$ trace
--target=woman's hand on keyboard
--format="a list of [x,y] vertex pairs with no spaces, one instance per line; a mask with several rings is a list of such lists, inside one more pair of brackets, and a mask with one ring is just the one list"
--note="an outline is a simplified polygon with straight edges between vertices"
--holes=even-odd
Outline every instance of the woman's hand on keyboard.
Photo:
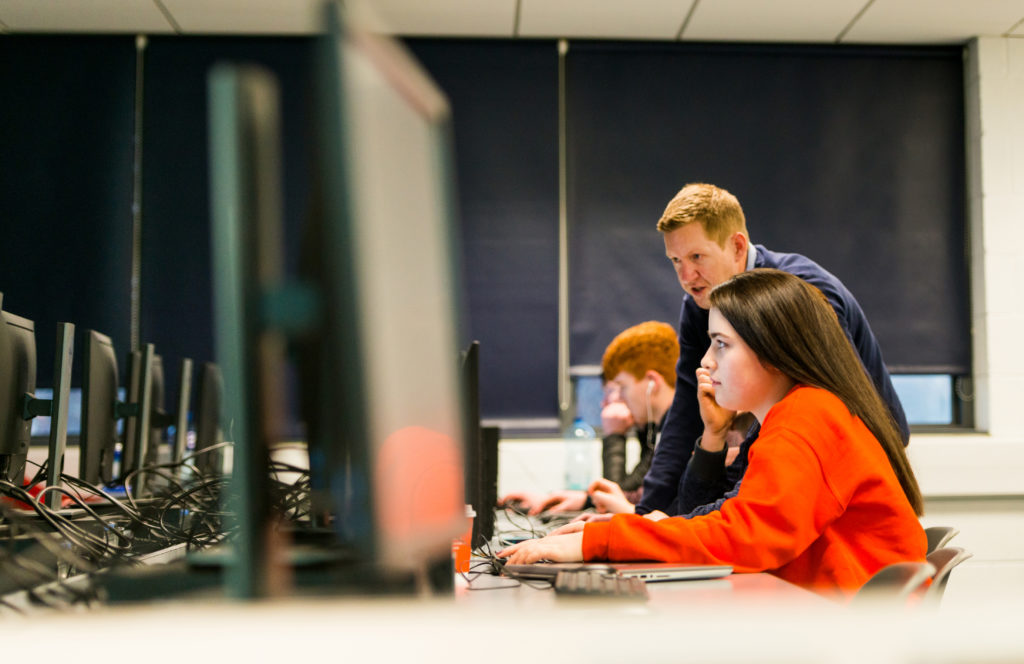
[[583,536],[582,532],[563,535],[550,535],[543,538],[525,541],[498,552],[497,557],[506,558],[507,564],[528,564],[544,560],[555,562],[578,562],[583,560],[582,547]]

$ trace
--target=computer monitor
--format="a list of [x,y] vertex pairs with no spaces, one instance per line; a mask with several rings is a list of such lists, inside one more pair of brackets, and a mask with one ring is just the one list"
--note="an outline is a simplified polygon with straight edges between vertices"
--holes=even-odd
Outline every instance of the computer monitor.
[[179,391],[176,411],[172,415],[174,430],[172,456],[173,462],[180,462],[186,451],[189,426],[189,418],[191,403],[193,364],[191,358],[182,358],[179,369]]
[[2,322],[0,326],[0,478],[21,486],[24,482],[25,466],[31,434],[30,418],[24,417],[25,395],[33,393],[36,385],[36,348],[33,322],[5,311],[0,311]]
[[207,362],[201,365],[198,379],[195,415],[195,456],[192,462],[204,477],[214,476],[221,473],[223,455],[220,450],[206,451],[224,442],[220,422],[223,391],[223,379],[220,369],[215,363]]
[[466,502],[472,505],[476,515],[473,522],[472,545],[474,549],[491,540],[494,534],[495,512],[494,508],[497,503],[497,474],[498,430],[492,427],[483,427],[481,420],[479,375],[480,371],[480,341],[473,341],[463,353],[461,366],[465,408],[466,447],[465,451],[466,485]]
[[317,143],[321,151],[318,188],[323,194],[323,214],[310,228],[320,249],[318,274],[324,319],[320,332],[322,358],[317,382],[303,381],[317,404],[315,421],[310,424],[311,457],[321,454],[326,461],[337,533],[354,549],[383,570],[414,571],[449,558],[452,539],[465,529],[463,451],[466,435],[458,365],[461,286],[457,252],[449,107],[443,93],[399,42],[362,30],[347,11],[353,4],[328,3],[328,32],[321,42],[318,105],[321,111]]
[[281,285],[280,131],[276,80],[267,71],[249,66],[221,64],[211,70],[208,81],[211,170],[211,234],[213,262],[215,354],[224,381],[219,418],[233,445],[231,481],[224,501],[232,522],[234,555],[225,575],[226,592],[241,599],[266,595],[269,576],[267,546],[269,511],[269,441],[280,420],[283,342],[264,306]]
[[140,457],[144,466],[149,466],[157,463],[161,447],[166,443],[168,427],[174,420],[166,410],[165,397],[165,377],[162,356],[154,354],[150,371],[150,404],[149,433],[143,447],[145,451]]
[[146,451],[142,465],[152,465],[166,461],[160,456],[164,443],[171,443],[166,460],[179,461],[185,451],[189,422],[189,411],[191,399],[192,359],[183,357],[179,366],[179,390],[176,408],[172,411],[166,410],[166,388],[165,375],[162,357],[154,353],[150,370],[150,425],[145,447]]
[[118,367],[115,350],[110,338],[94,330],[89,330],[84,345],[82,393],[82,424],[80,438],[79,479],[92,484],[108,484],[114,480],[114,459],[117,441]]
[[217,66],[210,74],[211,186],[216,358],[225,378],[222,423],[230,420],[234,454],[231,499],[236,522],[235,561],[228,572],[229,593],[244,597],[259,596],[266,532],[267,445],[282,422],[284,372],[277,369],[282,353],[280,333],[301,327],[318,360],[304,364],[301,389],[308,433],[312,484],[321,481],[330,498],[329,515],[338,540],[371,579],[403,579],[444,568],[451,587],[451,542],[465,526],[463,470],[464,418],[458,369],[459,271],[456,260],[448,105],[437,87],[398,43],[345,26],[340,4],[329,4],[329,32],[320,42],[317,105],[322,112],[314,132],[320,159],[312,189],[320,193],[307,229],[314,254],[305,275],[318,306],[291,320],[275,317],[273,303],[287,290],[281,276],[280,139],[276,82],[268,72],[240,66]]
[[142,350],[131,351],[128,355],[129,378],[127,388],[127,404],[120,409],[120,414],[125,417],[124,438],[118,475],[118,479],[123,481],[130,474],[139,469],[146,456],[150,430],[153,358],[156,352],[153,344],[146,344]]
[[[47,487],[58,487],[62,485],[61,477],[64,467],[64,458],[67,442],[67,425],[74,343],[74,325],[67,323],[58,323],[55,353],[53,389],[52,397],[49,402],[50,431],[47,462]],[[61,507],[62,497],[59,492],[52,491],[46,495],[45,503],[52,508]]]
[[[2,414],[5,432],[0,438],[0,477],[22,484],[28,446],[31,439],[31,421],[38,417],[49,418],[46,486],[60,486],[67,439],[67,425],[73,351],[74,324],[58,322],[56,339],[54,387],[46,399],[35,395],[36,369],[36,348],[33,322],[6,312],[1,312],[6,341],[0,343],[0,372],[8,379],[2,381],[3,402],[14,405],[14,410]],[[59,507],[61,499],[60,493],[51,492],[46,495],[46,503],[52,507]],[[9,456],[3,450],[12,451]]]
[[479,379],[479,363],[480,345],[479,341],[473,341],[462,354],[461,369],[462,388],[464,393],[464,426],[466,443],[464,452],[465,462],[465,495],[467,504],[472,505],[476,515],[470,544],[474,547],[480,543],[480,534],[489,529],[493,530],[494,503],[486,503],[484,456],[482,448],[483,439],[480,418]]

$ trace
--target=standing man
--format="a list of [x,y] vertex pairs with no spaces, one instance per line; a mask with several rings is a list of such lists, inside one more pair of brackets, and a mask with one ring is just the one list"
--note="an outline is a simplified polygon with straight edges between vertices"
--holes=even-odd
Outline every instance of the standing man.
[[712,288],[740,272],[761,267],[775,268],[795,275],[821,289],[834,309],[843,328],[901,432],[905,445],[909,440],[909,426],[887,370],[878,343],[856,299],[836,277],[803,255],[772,252],[760,245],[751,245],[743,212],[737,198],[725,190],[710,184],[688,184],[669,202],[657,226],[663,237],[667,256],[684,291],[678,331],[680,350],[675,397],[663,425],[662,435],[645,479],[642,498],[635,510],[639,515],[659,511],[672,515],[687,514],[696,506],[686,503],[695,483],[701,483],[703,497],[697,502],[712,502],[708,493],[709,479],[685,472],[692,456],[701,457],[699,467],[723,469],[712,493],[721,497],[738,486],[746,465],[746,451],[759,430],[752,429],[742,447],[738,460],[724,469],[726,451],[719,432],[706,432],[699,410],[696,372],[709,345],[708,330],[709,294]]

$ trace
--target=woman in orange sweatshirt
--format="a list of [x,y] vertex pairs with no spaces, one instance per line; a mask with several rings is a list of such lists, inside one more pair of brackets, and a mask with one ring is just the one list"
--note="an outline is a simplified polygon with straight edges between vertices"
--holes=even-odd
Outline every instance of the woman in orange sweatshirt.
[[783,271],[758,269],[739,274],[712,291],[709,330],[712,343],[698,371],[699,395],[706,436],[724,435],[736,411],[749,411],[762,423],[760,436],[750,449],[748,469],[738,495],[726,501],[720,511],[691,519],[619,515],[606,522],[573,525],[570,532],[521,543],[499,553],[514,565],[538,561],[645,560],[732,565],[737,572],[770,572],[788,581],[826,595],[850,596],[881,568],[895,562],[925,560],[926,537],[917,517],[922,513],[922,498],[894,421],[870,381],[824,296],[816,288]]

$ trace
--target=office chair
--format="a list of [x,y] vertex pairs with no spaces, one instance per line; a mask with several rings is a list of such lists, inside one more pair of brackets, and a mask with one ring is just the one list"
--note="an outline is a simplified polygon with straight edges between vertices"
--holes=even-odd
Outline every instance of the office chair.
[[893,602],[905,602],[911,596],[922,589],[923,585],[936,574],[936,569],[931,562],[901,562],[888,565],[874,574],[854,596],[851,603],[855,605],[882,600]]
[[934,526],[925,529],[927,540],[927,553],[931,553],[943,547],[955,536],[959,533],[959,530],[953,527],[941,526]]
[[932,578],[932,582],[925,594],[925,600],[937,605],[941,601],[951,571],[955,567],[974,555],[959,547],[944,547],[927,554],[927,559],[937,570]]

